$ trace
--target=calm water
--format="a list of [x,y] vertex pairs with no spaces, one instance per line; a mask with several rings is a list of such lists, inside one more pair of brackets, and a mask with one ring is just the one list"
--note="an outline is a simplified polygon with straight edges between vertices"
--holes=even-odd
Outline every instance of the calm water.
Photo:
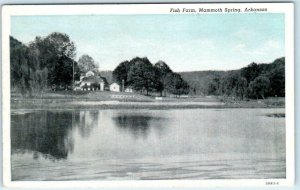
[[182,109],[178,110],[111,110],[77,111],[37,111],[25,113],[11,114],[12,180],[84,180],[163,179],[239,179],[262,178],[285,178],[285,117],[270,117],[270,114],[284,113],[284,109]]

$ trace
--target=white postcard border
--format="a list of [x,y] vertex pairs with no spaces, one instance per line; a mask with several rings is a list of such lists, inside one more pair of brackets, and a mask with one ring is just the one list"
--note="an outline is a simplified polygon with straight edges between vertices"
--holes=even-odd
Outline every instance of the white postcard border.
[[[291,186],[294,184],[295,172],[295,161],[294,128],[295,124],[294,111],[294,22],[294,7],[293,3],[229,3],[200,4],[121,4],[99,5],[30,5],[4,6],[2,10],[2,100],[3,152],[3,182],[5,187],[18,188],[62,188],[71,187],[79,188],[98,187],[113,188],[162,187],[175,188],[190,187],[232,187],[287,186]],[[170,13],[171,7],[182,8],[239,8],[243,9],[246,7],[257,8],[266,7],[269,11],[261,13],[249,12],[235,13],[221,13],[224,14],[254,14],[281,13],[285,13],[285,47],[286,69],[286,164],[286,179],[263,179],[225,180],[153,180],[149,181],[145,180],[121,181],[22,181],[11,181],[10,124],[10,66],[9,62],[10,58],[9,47],[10,23],[10,17],[18,15],[82,15],[101,14],[105,15],[122,14],[221,14],[219,13]],[[277,183],[272,185],[272,182]]]

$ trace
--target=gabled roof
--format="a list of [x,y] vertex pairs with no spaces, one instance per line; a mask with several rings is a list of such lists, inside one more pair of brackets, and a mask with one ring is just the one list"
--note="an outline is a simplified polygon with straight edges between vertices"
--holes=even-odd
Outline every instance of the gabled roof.
[[115,84],[119,86],[120,86],[118,83],[114,82],[111,84],[109,85],[114,85]]
[[98,83],[104,82],[102,78],[95,76],[88,76],[90,77],[86,77],[82,78],[82,82],[85,82]]

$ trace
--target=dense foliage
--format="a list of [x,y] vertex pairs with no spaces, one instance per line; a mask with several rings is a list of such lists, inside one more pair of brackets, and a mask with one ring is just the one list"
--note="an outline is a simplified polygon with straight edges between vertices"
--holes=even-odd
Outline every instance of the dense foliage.
[[[254,98],[259,99],[257,98],[276,97],[285,97],[285,57],[276,60],[270,64],[262,64],[252,63],[245,67],[241,69],[232,71],[209,71],[199,72],[185,73],[181,73],[184,79],[188,81],[192,89],[199,94],[206,95],[217,95],[227,97],[238,98],[236,99]],[[199,81],[198,83],[194,81]]]
[[113,80],[119,84],[125,83],[124,84],[125,87],[129,86],[128,73],[131,67],[132,66],[134,65],[133,61],[129,62],[130,61],[124,61],[120,63],[114,70],[112,74],[113,78]]
[[19,91],[24,95],[31,95],[32,93],[41,91],[47,89],[67,88],[72,84],[73,76],[73,63],[75,67],[78,71],[77,63],[73,59],[75,55],[76,48],[74,44],[66,34],[57,33],[53,33],[43,38],[37,37],[27,46],[10,36],[10,48],[11,82],[12,90]]
[[48,74],[45,88],[56,89],[63,89],[68,88],[72,84],[73,76],[73,64],[75,64],[78,71],[77,64],[74,60],[76,53],[76,47],[74,43],[67,34],[60,33],[54,32],[45,37],[36,37],[34,41],[29,44],[29,51],[36,52],[36,57],[37,63],[35,63],[36,67],[43,69],[48,69]]
[[96,70],[97,72],[98,65],[91,56],[90,56],[86,54],[85,54],[81,56],[78,61],[78,65],[79,69],[82,74],[87,72],[89,71]]
[[180,95],[189,93],[193,95],[213,95],[236,99],[276,97],[285,97],[285,58],[280,58],[269,64],[262,64],[252,63],[245,67],[238,70],[228,71],[206,71],[174,73],[168,65],[162,61],[152,64],[145,56],[144,58],[136,57],[129,61],[124,61],[119,64],[112,73],[109,71],[98,72],[98,65],[90,55],[82,55],[77,62],[75,61],[76,47],[67,34],[54,32],[44,37],[37,37],[27,45],[20,42],[14,38],[10,36],[10,61],[11,83],[12,91],[17,91],[24,95],[30,95],[33,93],[38,93],[44,90],[61,90],[72,89],[73,81],[79,80],[80,76],[88,71],[92,70],[106,77],[107,79],[106,83],[116,82],[122,87],[121,89],[129,87],[147,95],[150,93],[164,95],[168,94]]
[[11,76],[11,86],[13,91],[17,91],[24,95],[32,95],[32,93],[38,93],[44,90],[61,90],[72,89],[73,81],[75,80],[79,80],[81,75],[90,70],[97,70],[98,64],[88,55],[82,55],[77,62],[75,61],[76,47],[67,34],[54,32],[45,37],[37,37],[27,45],[25,45],[14,38],[10,36],[10,54]]
[[180,75],[173,72],[165,62],[160,61],[153,65],[146,57],[144,58],[136,57],[129,61],[121,62],[112,73],[114,81],[121,85],[125,84],[124,87],[131,87],[137,91],[144,93],[144,91],[147,96],[150,92],[154,93],[159,92],[161,96],[166,94],[166,92],[177,95],[186,94],[189,92],[189,88],[188,84],[184,81]]

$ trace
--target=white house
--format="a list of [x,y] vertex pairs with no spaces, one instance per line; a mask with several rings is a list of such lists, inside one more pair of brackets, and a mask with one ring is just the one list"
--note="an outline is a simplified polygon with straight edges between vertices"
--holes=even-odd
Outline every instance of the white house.
[[120,92],[120,85],[119,85],[116,83],[112,83],[110,86],[110,91],[116,92]]
[[104,83],[103,79],[99,78],[101,77],[94,76],[90,76],[88,77],[84,77],[81,82],[80,85],[80,86],[82,89],[83,90],[88,90],[95,91],[97,90],[104,91]]
[[105,85],[104,81],[101,77],[101,76],[96,75],[93,71],[88,71],[86,74],[80,77],[80,81],[76,81],[75,83],[76,87],[75,86],[74,90],[93,91],[100,90],[100,91],[104,91],[104,87]]

